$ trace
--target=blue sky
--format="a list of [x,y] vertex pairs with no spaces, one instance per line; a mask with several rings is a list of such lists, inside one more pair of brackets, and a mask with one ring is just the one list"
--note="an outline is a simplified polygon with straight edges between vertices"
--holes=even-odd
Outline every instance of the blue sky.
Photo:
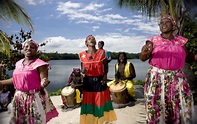
[[[105,43],[104,49],[109,51],[116,52],[123,51],[131,53],[136,53],[140,52],[142,46],[147,38],[151,36],[159,34],[158,22],[158,18],[153,18],[152,17],[150,21],[146,16],[142,16],[140,12],[132,11],[128,8],[119,8],[117,4],[117,0],[56,0],[16,0],[19,5],[21,5],[31,18],[34,29],[34,33],[32,34],[32,38],[39,43],[43,43],[45,41],[49,41],[44,47],[40,47],[39,49],[46,52],[71,53],[77,53],[86,49],[87,49],[84,43],[85,37],[90,34],[94,35],[97,41],[103,40]],[[9,35],[18,33],[21,28],[27,31],[31,30],[14,22],[0,22],[4,24],[1,24],[0,29],[7,33]]]

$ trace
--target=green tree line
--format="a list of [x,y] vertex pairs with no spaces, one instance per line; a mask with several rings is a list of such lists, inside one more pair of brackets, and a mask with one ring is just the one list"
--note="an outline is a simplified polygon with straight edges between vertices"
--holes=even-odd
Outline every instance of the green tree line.
[[[77,53],[73,54],[75,53],[59,53],[55,52],[57,53],[42,53],[44,58],[45,57],[47,57],[45,56],[49,57],[50,60],[66,60],[79,59],[78,55]],[[139,59],[139,55],[138,54],[140,53],[127,53],[126,51],[127,58],[130,59]],[[117,59],[118,57],[119,52],[110,52],[111,58],[113,59]],[[38,57],[42,59],[42,56],[40,56]]]

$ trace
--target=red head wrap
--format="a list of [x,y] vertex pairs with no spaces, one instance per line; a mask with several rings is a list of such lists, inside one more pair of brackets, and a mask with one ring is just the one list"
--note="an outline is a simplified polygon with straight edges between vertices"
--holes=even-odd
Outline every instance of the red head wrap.
[[169,19],[173,25],[174,27],[176,24],[176,23],[174,19],[173,20],[172,16],[168,15],[163,15],[161,19],[161,20],[165,19]]

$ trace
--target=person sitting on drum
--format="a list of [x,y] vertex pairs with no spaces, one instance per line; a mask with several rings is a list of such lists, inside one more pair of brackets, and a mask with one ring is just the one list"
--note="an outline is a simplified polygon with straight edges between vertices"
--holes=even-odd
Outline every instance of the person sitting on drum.
[[71,73],[67,83],[66,86],[70,86],[71,84],[71,87],[76,89],[76,103],[81,103],[81,96],[82,90],[83,78],[83,74],[82,76],[80,68],[73,68],[73,69],[72,73]]
[[134,85],[133,84],[132,79],[136,77],[135,69],[132,63],[128,61],[127,62],[127,58],[126,53],[122,52],[120,52],[118,56],[118,59],[116,64],[115,65],[115,80],[113,80],[107,83],[107,84],[109,87],[113,84],[115,83],[116,84],[121,83],[121,82],[126,84],[126,86],[128,93],[130,97],[131,102],[132,100],[135,101]]

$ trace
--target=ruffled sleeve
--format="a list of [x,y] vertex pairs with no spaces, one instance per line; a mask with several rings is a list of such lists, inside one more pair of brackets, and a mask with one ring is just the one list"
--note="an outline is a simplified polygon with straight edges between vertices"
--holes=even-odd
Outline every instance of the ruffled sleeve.
[[34,65],[32,65],[34,69],[35,69],[41,66],[46,65],[48,69],[49,67],[49,63],[46,62],[40,59],[38,59],[32,64]]

